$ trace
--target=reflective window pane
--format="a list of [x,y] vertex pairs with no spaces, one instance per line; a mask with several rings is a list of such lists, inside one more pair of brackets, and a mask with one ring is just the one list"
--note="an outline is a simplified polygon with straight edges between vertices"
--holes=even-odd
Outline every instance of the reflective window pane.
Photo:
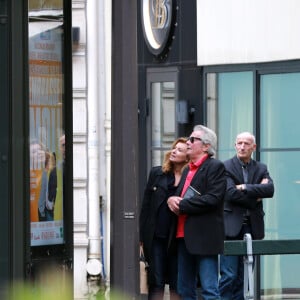
[[[254,131],[254,125],[257,120],[257,132],[260,136],[258,148],[260,161],[266,163],[275,184],[275,193],[273,198],[263,200],[265,215],[265,239],[271,240],[292,239],[298,239],[300,223],[299,219],[300,211],[298,201],[300,193],[299,160],[300,150],[300,128],[298,124],[298,113],[300,109],[299,92],[300,73],[270,74],[261,76],[259,89],[261,93],[258,98],[259,108],[255,109],[254,85],[252,72],[233,72],[229,73],[211,73],[207,75],[207,124],[217,132],[219,142],[218,147],[218,158],[224,160],[234,155],[234,140],[237,133],[243,131]],[[299,255],[273,255],[261,257],[260,283],[262,299],[299,299],[300,285],[296,275],[300,265]]]
[[229,73],[208,74],[207,79],[207,125],[216,131],[218,138],[218,158],[222,160],[227,159],[234,155],[234,144],[236,135],[240,132],[245,131],[253,132],[253,113],[254,109],[253,102],[253,77],[252,72],[233,72]]
[[300,109],[299,92],[300,73],[289,73],[287,74],[273,74],[261,76],[261,134],[262,148],[285,148],[296,147],[300,148],[300,137],[299,114]]
[[38,0],[29,0],[28,3],[29,9],[30,11],[39,10],[44,10],[48,9],[52,10],[57,9],[63,9],[63,0],[42,0],[44,1]]
[[[63,64],[63,24],[60,19],[62,12],[62,1],[44,1],[44,5],[40,5],[40,1],[29,1],[29,24],[29,92],[30,158],[30,209],[31,231],[31,246],[38,246],[64,243],[63,212],[63,174],[65,154],[64,123],[63,117],[64,97]],[[51,14],[51,20],[47,17]]]
[[291,152],[285,151],[279,151],[273,152],[261,152],[261,161],[267,164],[272,178],[275,184],[275,192],[273,198],[269,199],[264,199],[263,201],[265,213],[265,239],[299,239],[300,217],[299,219],[300,213],[299,199],[300,191],[300,175],[299,171],[300,167],[300,151],[295,151]]
[[151,158],[151,162],[152,166],[161,165],[163,158],[163,153],[165,150],[170,148],[175,138],[176,131],[175,126],[175,82],[155,82],[151,84],[151,133],[152,137],[151,141],[152,143],[151,147],[152,151]]
[[271,255],[267,256],[261,256],[261,299],[300,299],[300,287],[298,274],[300,266],[300,255]]
[[[261,154],[261,160],[267,163],[271,174],[275,183],[275,193],[273,199],[268,199],[264,200],[266,234],[265,239],[298,239],[300,223],[299,217],[300,211],[299,201],[300,189],[299,161],[300,131],[298,124],[298,112],[300,108],[299,97],[300,96],[299,87],[300,73],[288,73],[286,74],[271,74],[261,76],[261,87],[260,108],[261,114],[260,121],[261,143],[263,151]],[[300,264],[300,255],[277,255],[262,258],[261,268],[262,280],[262,288],[266,296],[272,296],[277,295],[282,298],[298,299],[300,292],[300,286],[297,274]]]

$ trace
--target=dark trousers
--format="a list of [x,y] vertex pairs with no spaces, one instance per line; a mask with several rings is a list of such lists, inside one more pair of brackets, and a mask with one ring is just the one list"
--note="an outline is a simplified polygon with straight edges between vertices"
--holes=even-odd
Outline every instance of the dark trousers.
[[169,254],[167,250],[167,239],[161,238],[154,238],[152,245],[151,258],[149,265],[150,280],[149,285],[149,289],[148,300],[163,300],[164,294],[165,284],[169,284],[170,292],[170,299],[174,300],[179,299],[177,293],[177,258],[175,254]]
[[[219,287],[221,298],[223,300],[244,300],[244,263],[243,256],[232,256],[220,255],[220,275],[221,275],[219,283]],[[230,240],[243,240],[245,233],[251,233],[251,226],[248,224],[243,224],[242,228],[239,234],[236,238]]]

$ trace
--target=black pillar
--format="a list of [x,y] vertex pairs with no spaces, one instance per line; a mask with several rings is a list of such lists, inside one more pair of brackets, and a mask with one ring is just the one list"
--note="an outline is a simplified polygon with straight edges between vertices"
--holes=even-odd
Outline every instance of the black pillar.
[[137,58],[136,40],[137,32],[136,23],[137,5],[136,1],[128,0],[114,0],[112,10],[112,26],[113,30],[112,37],[112,146],[111,204],[112,220],[111,243],[111,290],[116,290],[126,295],[130,295],[130,300],[137,294],[138,280],[137,272],[138,260],[138,213],[137,209],[138,171],[138,107]]
[[28,220],[29,194],[29,183],[26,165],[28,150],[26,147],[27,123],[26,106],[28,102],[28,67],[27,44],[28,37],[27,28],[28,21],[27,1],[10,0],[6,0],[0,2],[0,39],[1,43],[0,56],[0,97],[1,101],[0,118],[0,195],[1,202],[0,223],[0,234],[1,238],[0,257],[0,299],[6,298],[5,293],[7,287],[15,280],[19,280],[24,279],[29,261],[29,246],[27,238],[29,234]]
[[9,147],[9,158],[10,174],[9,178],[10,182],[9,187],[10,222],[11,230],[10,236],[11,256],[11,279],[24,279],[26,274],[26,267],[29,262],[29,222],[29,184],[27,162],[28,164],[28,146],[27,142],[28,130],[28,50],[28,16],[27,1],[10,0],[9,2],[9,14],[10,40],[8,44],[8,48],[10,53],[8,77],[10,93],[8,97],[10,102],[9,117],[10,130],[8,139]]
[[[1,101],[0,118],[0,174],[0,197],[1,201],[0,220],[0,234],[3,245],[10,245],[9,233],[10,229],[9,224],[10,224],[9,215],[9,169],[9,128],[10,128],[9,124],[10,120],[9,115],[9,78],[8,74],[9,66],[9,18],[8,3],[4,2],[0,8],[0,42],[2,46],[0,49],[0,63],[1,67],[0,72],[0,97]],[[0,247],[0,284],[3,284],[10,275],[10,251],[9,247]],[[0,291],[0,298],[4,298],[4,296]]]

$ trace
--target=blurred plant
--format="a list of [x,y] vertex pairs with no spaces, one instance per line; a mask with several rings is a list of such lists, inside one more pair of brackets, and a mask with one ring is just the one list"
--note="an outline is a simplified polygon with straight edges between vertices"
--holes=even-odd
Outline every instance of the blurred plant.
[[8,297],[9,300],[64,300],[73,299],[73,296],[71,292],[68,288],[63,289],[58,287],[56,284],[48,284],[48,286],[38,287],[33,286],[27,283],[18,283],[13,285],[13,287],[10,291]]
[[128,295],[123,292],[117,291],[115,290],[113,291],[110,290],[105,292],[103,291],[99,291],[99,292],[96,296],[95,300],[128,300],[133,299],[128,296]]
[[[27,281],[21,282],[14,282],[8,290],[7,297],[8,298],[4,300],[73,300],[73,292],[72,290],[73,286],[70,277],[65,273],[58,270],[49,271],[41,272],[38,278],[31,282]],[[96,295],[93,295],[88,299],[93,300],[129,300],[134,299],[124,292],[115,290],[112,291],[104,287],[100,289]]]
[[8,300],[72,300],[73,298],[72,284],[69,278],[66,274],[51,271],[51,272],[44,273],[34,282],[14,282],[8,290]]

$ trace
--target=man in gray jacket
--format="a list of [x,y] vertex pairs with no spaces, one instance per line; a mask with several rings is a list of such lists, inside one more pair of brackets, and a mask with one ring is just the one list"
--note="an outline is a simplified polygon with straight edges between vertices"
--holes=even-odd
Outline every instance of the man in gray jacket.
[[[256,144],[254,135],[248,132],[244,132],[237,135],[235,146],[236,150],[236,156],[224,162],[226,171],[227,187],[224,204],[224,215],[225,235],[227,240],[243,240],[245,233],[250,233],[253,239],[263,239],[265,234],[264,223],[263,198],[269,198],[273,197],[274,191],[274,186],[272,178],[270,176],[266,165],[256,161],[251,158],[252,154],[256,149]],[[244,291],[243,284],[244,269],[242,256],[227,256],[221,255],[220,262],[220,269],[221,277],[219,283],[219,287],[222,300],[244,300],[243,291]]]

